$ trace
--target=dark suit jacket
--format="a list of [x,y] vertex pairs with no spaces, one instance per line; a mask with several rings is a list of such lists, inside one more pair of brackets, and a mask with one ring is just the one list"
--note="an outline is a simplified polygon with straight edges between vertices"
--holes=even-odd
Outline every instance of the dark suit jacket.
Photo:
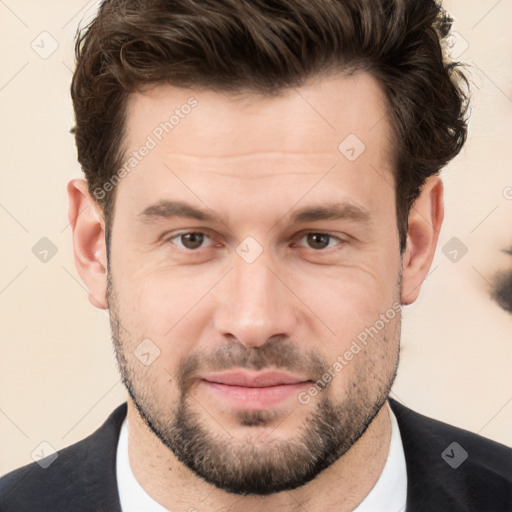
[[[390,404],[397,418],[404,447],[408,475],[407,512],[457,512],[462,511],[495,512],[512,511],[512,449],[474,434],[423,416],[390,399]],[[58,457],[47,469],[43,469],[36,463],[17,469],[0,479],[0,512],[120,512],[115,466],[117,442],[121,425],[126,415],[126,403],[118,407],[98,430],[83,440],[58,452]]]

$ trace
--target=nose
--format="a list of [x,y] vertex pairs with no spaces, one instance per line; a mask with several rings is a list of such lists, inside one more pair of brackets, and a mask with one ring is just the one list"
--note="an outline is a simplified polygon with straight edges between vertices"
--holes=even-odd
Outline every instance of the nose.
[[269,338],[278,335],[290,338],[296,326],[297,302],[291,290],[284,284],[285,278],[274,265],[269,265],[269,261],[264,252],[255,262],[248,263],[237,255],[234,256],[234,267],[223,282],[222,287],[217,293],[218,302],[215,314],[215,326],[218,333],[225,337],[234,338],[247,347],[257,347],[263,345]]

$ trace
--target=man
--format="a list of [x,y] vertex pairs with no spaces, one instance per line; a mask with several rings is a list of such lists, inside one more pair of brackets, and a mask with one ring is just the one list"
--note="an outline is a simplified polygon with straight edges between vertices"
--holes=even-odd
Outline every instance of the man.
[[512,451],[505,446],[422,416],[389,399],[399,359],[401,307],[415,301],[432,261],[443,218],[443,188],[437,172],[461,150],[466,135],[464,77],[440,50],[451,22],[434,1],[288,0],[145,1],[113,0],[103,3],[96,18],[77,40],[77,65],[72,86],[78,157],[88,180],[72,180],[68,186],[75,261],[94,306],[109,310],[117,360],[129,397],[94,435],[64,450],[46,470],[35,464],[10,473],[0,483],[0,511],[318,511],[512,511]]

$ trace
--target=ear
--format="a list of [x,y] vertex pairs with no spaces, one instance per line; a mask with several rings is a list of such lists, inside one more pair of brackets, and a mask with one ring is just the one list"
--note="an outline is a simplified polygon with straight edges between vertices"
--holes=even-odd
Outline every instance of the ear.
[[433,260],[444,215],[443,192],[443,183],[437,175],[428,178],[422,188],[419,196],[410,210],[406,249],[402,261],[403,266],[402,281],[402,304],[407,305],[413,303],[417,298],[423,282],[427,275]]
[[72,228],[74,257],[77,270],[89,293],[89,300],[93,306],[102,309],[107,309],[106,289],[107,285],[107,265],[105,239],[105,223],[98,204],[90,195],[86,181],[82,179],[74,179],[69,182],[67,188],[69,206],[68,211],[68,218]]

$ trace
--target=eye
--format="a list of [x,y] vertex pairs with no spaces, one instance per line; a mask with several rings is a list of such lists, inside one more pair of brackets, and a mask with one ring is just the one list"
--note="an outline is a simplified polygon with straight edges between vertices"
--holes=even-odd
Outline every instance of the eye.
[[[310,232],[301,237],[300,241],[306,239],[306,243],[310,246],[309,247],[315,250],[321,250],[335,246],[332,242],[336,242],[343,243],[339,238],[334,236],[327,233],[317,232]],[[300,246],[301,245],[299,241]]]
[[[203,233],[199,232],[186,232],[188,233],[183,233],[172,236],[168,240],[173,243],[176,243],[178,246],[191,251],[201,248],[202,244],[207,239],[211,238]],[[174,241],[178,239],[178,243]]]

